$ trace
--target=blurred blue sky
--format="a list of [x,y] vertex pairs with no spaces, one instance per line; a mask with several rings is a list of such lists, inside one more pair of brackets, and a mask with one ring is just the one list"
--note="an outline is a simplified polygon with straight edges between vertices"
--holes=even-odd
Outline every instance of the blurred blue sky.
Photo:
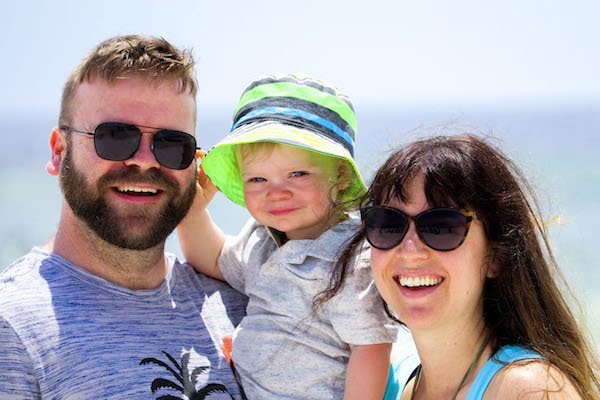
[[[0,195],[0,270],[15,258],[47,240],[56,229],[61,199],[56,179],[43,172],[50,153],[47,139],[57,118],[62,86],[67,76],[87,52],[104,39],[118,34],[139,33],[162,36],[179,47],[192,48],[197,61],[199,126],[196,134],[206,150],[224,135],[241,92],[252,79],[269,72],[301,72],[329,81],[351,96],[359,118],[358,161],[363,173],[376,167],[385,155],[384,150],[420,131],[419,126],[457,119],[504,137],[532,174],[548,188],[543,194],[556,200],[558,213],[568,222],[555,232],[558,255],[574,287],[586,287],[595,335],[600,347],[600,261],[594,240],[599,220],[597,209],[600,184],[600,159],[596,156],[600,134],[600,2],[596,0],[519,0],[488,1],[464,0],[310,0],[158,1],[152,0],[54,1],[0,0],[2,12],[0,30],[0,130],[5,147],[0,154],[0,181],[8,194]],[[236,233],[248,214],[219,197],[211,205],[214,219],[229,233]],[[178,244],[173,235],[167,249],[178,252]]]
[[140,33],[162,36],[177,46],[192,48],[197,59],[200,90],[198,105],[204,109],[224,106],[232,109],[245,85],[254,78],[268,72],[302,72],[330,81],[350,95],[357,106],[434,106],[446,104],[471,104],[513,107],[524,105],[596,105],[600,103],[600,25],[597,21],[600,11],[600,2],[593,0],[564,2],[541,0],[491,2],[434,0],[430,1],[399,0],[379,1],[330,0],[192,1],[113,0],[89,2],[67,0],[43,1],[2,1],[3,18],[0,39],[3,61],[0,65],[1,95],[0,115],[56,114],[62,85],[67,75],[87,51],[104,39],[117,34]]

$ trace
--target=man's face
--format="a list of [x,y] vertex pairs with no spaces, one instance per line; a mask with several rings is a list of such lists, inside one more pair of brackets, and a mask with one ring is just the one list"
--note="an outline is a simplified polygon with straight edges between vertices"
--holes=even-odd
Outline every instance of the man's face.
[[[99,158],[94,150],[94,137],[71,131],[67,151],[60,168],[60,181],[64,196],[73,213],[102,239],[119,247],[138,250],[148,249],[164,242],[187,212],[193,200],[196,188],[195,161],[185,170],[168,169],[158,164],[151,150],[152,137],[156,129],[142,128],[143,136],[138,150],[130,159],[122,161],[110,161]],[[194,134],[195,103],[191,95],[178,93],[175,82],[166,81],[157,86],[154,82],[134,77],[119,80],[109,85],[96,79],[89,83],[83,82],[78,89],[71,128],[79,130],[93,132],[97,125],[104,122],[120,122],[143,126],[177,130]]]

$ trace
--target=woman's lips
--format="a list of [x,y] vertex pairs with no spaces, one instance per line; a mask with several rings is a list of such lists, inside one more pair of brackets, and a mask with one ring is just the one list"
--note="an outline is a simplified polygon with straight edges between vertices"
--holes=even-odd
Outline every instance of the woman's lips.
[[437,285],[443,281],[443,278],[440,276],[429,275],[415,276],[404,276],[400,275],[395,278],[399,284],[405,287],[433,286]]
[[444,281],[443,277],[435,275],[405,276],[398,275],[394,277],[394,279],[402,294],[408,297],[420,297],[425,296],[437,290]]

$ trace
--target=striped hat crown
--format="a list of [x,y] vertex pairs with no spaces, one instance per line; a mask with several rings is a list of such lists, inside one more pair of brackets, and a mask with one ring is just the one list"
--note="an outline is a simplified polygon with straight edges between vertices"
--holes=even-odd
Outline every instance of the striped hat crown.
[[271,75],[255,81],[245,90],[241,97],[234,115],[231,131],[241,132],[244,126],[262,122],[277,122],[312,131],[339,143],[354,157],[354,146],[357,128],[356,118],[353,106],[349,98],[334,87],[324,82],[310,77],[298,75]]
[[344,191],[342,201],[349,201],[359,196],[366,190],[362,179],[354,162],[355,144],[357,129],[356,116],[350,99],[328,83],[304,75],[279,74],[266,76],[253,81],[243,93],[235,111],[230,133],[210,151],[202,161],[203,169],[219,189],[234,202],[244,206],[243,191],[243,184],[235,156],[234,146],[245,143],[272,142],[287,144],[345,160],[351,168],[352,180],[349,187]]

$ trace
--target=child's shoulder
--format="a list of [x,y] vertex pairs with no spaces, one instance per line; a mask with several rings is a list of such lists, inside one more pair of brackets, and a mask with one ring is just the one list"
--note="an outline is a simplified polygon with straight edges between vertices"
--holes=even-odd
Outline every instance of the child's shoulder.
[[243,252],[260,250],[262,252],[272,252],[277,247],[276,240],[273,235],[265,225],[261,224],[251,217],[246,222],[237,235],[227,235],[222,253],[226,253],[232,249],[236,249]]
[[249,238],[252,236],[257,236],[263,238],[269,236],[269,228],[255,220],[252,216],[245,223],[238,234],[236,236],[239,238]]
[[[351,214],[349,219],[339,223],[329,231],[331,233],[331,237],[324,238],[324,242],[336,249],[336,260],[350,242],[360,231],[362,226],[360,218],[357,215]],[[350,273],[361,270],[366,270],[370,273],[370,248],[366,240],[363,240],[357,247],[352,259],[351,260],[348,265]]]
[[361,227],[361,221],[357,214],[353,213],[348,215],[348,218],[338,223],[322,235],[329,235],[333,236],[338,237],[344,240],[348,240],[360,231]]

